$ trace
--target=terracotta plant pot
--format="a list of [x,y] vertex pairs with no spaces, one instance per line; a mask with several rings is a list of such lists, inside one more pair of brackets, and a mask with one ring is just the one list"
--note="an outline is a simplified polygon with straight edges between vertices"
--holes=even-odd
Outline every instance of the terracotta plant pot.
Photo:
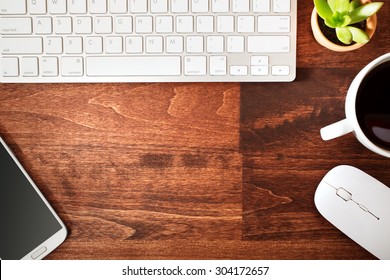
[[[331,50],[338,52],[345,52],[355,50],[365,45],[361,43],[357,43],[350,45],[344,46],[335,44],[326,38],[321,31],[319,25],[318,20],[318,16],[315,6],[311,16],[311,25],[314,36],[318,43],[323,46]],[[366,30],[365,30],[369,37],[371,39],[374,34],[377,24],[377,17],[375,13],[374,15],[367,19],[366,24]],[[369,0],[362,0],[362,3],[367,3],[372,2]]]

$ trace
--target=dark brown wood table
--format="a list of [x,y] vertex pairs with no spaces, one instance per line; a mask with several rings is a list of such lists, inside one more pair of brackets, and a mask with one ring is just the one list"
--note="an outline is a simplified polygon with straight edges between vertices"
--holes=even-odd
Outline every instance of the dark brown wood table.
[[364,148],[351,134],[328,142],[320,140],[319,129],[344,117],[344,100],[349,84],[362,67],[375,58],[390,51],[390,4],[388,0],[378,14],[379,25],[376,34],[369,44],[359,50],[348,53],[336,53],[325,49],[316,43],[312,35],[309,21],[313,1],[298,2],[298,30],[297,79],[291,83],[188,83],[110,84],[0,84],[0,133],[64,221],[69,231],[68,240],[47,258],[54,259],[370,259],[374,257],[329,224],[316,210],[313,199],[316,186],[329,169],[341,164],[351,164],[363,170],[390,186],[390,160],[375,154]]

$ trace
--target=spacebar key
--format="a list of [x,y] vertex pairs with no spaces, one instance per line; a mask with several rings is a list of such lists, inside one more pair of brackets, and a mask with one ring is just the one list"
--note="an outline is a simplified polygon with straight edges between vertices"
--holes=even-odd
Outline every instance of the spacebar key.
[[114,57],[88,57],[86,60],[86,70],[88,76],[176,76],[181,74],[181,60],[180,56],[149,56],[145,57],[139,56],[127,56],[121,57],[118,56]]

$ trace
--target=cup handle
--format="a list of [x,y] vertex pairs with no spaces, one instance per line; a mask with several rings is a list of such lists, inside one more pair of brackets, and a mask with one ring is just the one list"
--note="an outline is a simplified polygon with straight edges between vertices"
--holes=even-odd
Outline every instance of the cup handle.
[[342,120],[322,128],[320,131],[321,137],[325,141],[333,139],[344,135],[353,131],[352,127],[347,119],[343,119],[345,120]]

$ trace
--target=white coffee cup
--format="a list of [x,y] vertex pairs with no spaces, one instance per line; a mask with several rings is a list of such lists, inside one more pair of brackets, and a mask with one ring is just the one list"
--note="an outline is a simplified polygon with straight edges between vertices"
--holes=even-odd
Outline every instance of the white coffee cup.
[[[345,110],[346,118],[342,120],[327,126],[321,129],[320,133],[323,140],[328,140],[336,138],[344,135],[348,133],[353,132],[356,138],[366,147],[372,151],[376,153],[390,158],[390,150],[384,148],[379,146],[374,143],[369,139],[367,137],[362,130],[359,124],[356,113],[356,99],[359,88],[362,81],[371,70],[383,63],[390,60],[390,53],[381,56],[371,62],[362,69],[354,79],[351,84],[348,90],[345,103]],[[390,76],[389,81],[390,83]]]

